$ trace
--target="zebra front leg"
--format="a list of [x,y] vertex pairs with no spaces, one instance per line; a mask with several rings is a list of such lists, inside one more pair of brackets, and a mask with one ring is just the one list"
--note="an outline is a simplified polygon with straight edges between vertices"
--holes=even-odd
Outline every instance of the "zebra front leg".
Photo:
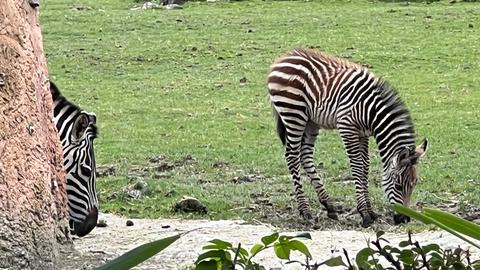
[[338,215],[334,207],[329,200],[329,196],[324,187],[323,182],[316,170],[316,167],[314,161],[314,145],[316,138],[318,135],[318,129],[314,132],[308,133],[309,130],[307,125],[307,128],[302,140],[301,153],[301,157],[302,165],[305,171],[310,179],[313,186],[317,194],[318,198],[320,202],[324,207],[327,211],[327,216],[332,219],[338,220]]
[[296,143],[287,142],[285,157],[286,157],[288,168],[293,180],[294,188],[294,193],[295,199],[297,203],[300,214],[305,220],[309,220],[314,219],[310,211],[310,207],[307,199],[303,190],[303,186],[302,186],[299,172],[300,166],[300,155],[299,150],[300,146],[300,142]]
[[339,131],[346,150],[347,155],[350,161],[350,165],[353,179],[355,184],[357,205],[357,209],[362,218],[362,227],[369,227],[375,221],[375,217],[371,215],[371,208],[368,196],[367,174],[365,174],[365,167],[369,165],[368,154],[368,139],[366,142],[358,135],[358,131],[352,124],[344,124],[339,126]]
[[365,201],[365,206],[366,210],[359,213],[366,212],[369,214],[365,216],[362,215],[364,225],[367,227],[375,221],[379,217],[373,210],[370,199],[369,195],[368,186],[369,162],[368,145],[368,137],[359,137],[359,153],[363,162],[363,172],[360,178],[362,186],[361,191],[362,198],[357,199],[358,204],[360,207],[362,199]]

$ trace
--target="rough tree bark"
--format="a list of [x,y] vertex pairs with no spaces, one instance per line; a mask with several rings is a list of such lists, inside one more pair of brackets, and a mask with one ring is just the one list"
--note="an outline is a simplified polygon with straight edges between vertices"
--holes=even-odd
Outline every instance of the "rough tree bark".
[[0,0],[0,268],[17,269],[54,269],[61,242],[68,242],[68,229],[65,184],[60,145],[53,123],[52,103],[47,80],[48,76],[46,62],[44,55],[40,30],[38,8],[32,7],[27,0]]

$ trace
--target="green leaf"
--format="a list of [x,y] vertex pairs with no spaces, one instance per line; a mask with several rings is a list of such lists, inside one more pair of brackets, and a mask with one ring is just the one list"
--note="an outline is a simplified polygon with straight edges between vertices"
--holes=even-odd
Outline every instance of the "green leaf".
[[262,237],[261,240],[264,245],[267,246],[271,244],[277,240],[279,236],[278,232],[276,232],[268,236]]
[[278,240],[280,243],[288,243],[291,237],[282,235],[282,236],[279,237]]
[[251,257],[253,257],[265,247],[261,244],[258,243],[253,246],[252,247],[250,251],[251,255]]
[[265,267],[262,266],[257,263],[251,262],[249,262],[244,269],[253,270],[266,270]]
[[431,218],[440,222],[446,226],[458,232],[471,237],[477,240],[480,240],[480,226],[472,222],[466,220],[444,211],[429,208],[425,208],[424,211],[425,215]]
[[398,255],[399,260],[403,262],[404,264],[408,265],[412,265],[414,261],[415,257],[415,255],[411,250],[405,249],[407,250],[402,250],[399,256]]
[[378,231],[376,234],[377,239],[384,235],[386,233],[383,231]]
[[417,247],[412,247],[411,250],[412,251],[418,254],[421,254],[422,253],[422,249],[421,249]]
[[433,257],[428,261],[429,265],[435,269],[440,269],[440,267],[444,266],[444,262],[443,258],[435,258],[437,257],[433,258]]
[[440,246],[437,244],[428,244],[430,245],[423,246],[422,249],[423,250],[425,254],[427,254],[432,251],[438,251],[440,250]]
[[214,270],[218,269],[218,264],[216,260],[206,260],[201,262],[195,266],[195,270]]
[[232,244],[228,242],[221,240],[217,239],[213,239],[215,240],[208,241],[216,245],[217,247],[218,245],[218,249],[227,249],[232,247]]
[[399,251],[401,250],[395,247],[392,247],[390,253],[394,254],[395,253],[400,254],[401,251]]
[[[244,259],[248,258],[249,255],[247,250],[241,247],[240,248],[238,253],[241,258]],[[237,253],[237,248],[232,248],[232,251],[235,253]]]
[[173,243],[182,236],[179,234],[141,245],[131,250],[117,258],[96,269],[97,270],[118,270],[129,269],[133,267],[138,265],[156,254],[164,249]]
[[374,250],[368,247],[367,247],[365,248],[364,248],[357,253],[355,261],[356,261],[356,263],[359,267],[360,268],[368,268],[364,265],[368,262],[368,258],[374,254]]
[[[227,261],[222,261],[221,268],[221,270],[230,270],[234,269],[234,266],[232,261],[230,260],[225,260]],[[211,269],[214,270],[216,269]]]
[[410,245],[410,241],[406,240],[402,241],[399,243],[399,247],[406,247]]
[[218,260],[223,261],[231,260],[231,256],[229,252],[224,250],[211,250],[199,255],[195,263],[196,264],[206,259],[214,259]]
[[393,209],[398,212],[409,216],[422,222],[426,224],[433,224],[450,233],[461,239],[466,242],[480,249],[480,245],[463,236],[453,229],[438,221],[423,214],[419,213],[404,206],[399,204],[395,204],[394,206],[393,204]]
[[330,267],[341,266],[346,266],[346,265],[343,261],[341,256],[337,256],[339,257],[334,257],[327,260],[319,264],[321,265],[325,265]]
[[289,245],[290,245],[292,250],[296,250],[302,253],[306,256],[311,259],[312,257],[307,246],[305,244],[298,240],[290,240]]
[[435,258],[443,261],[443,259],[442,255],[438,252],[433,252],[429,255],[433,258]]
[[432,220],[424,215],[413,210],[400,204],[397,203],[393,205],[393,210],[397,212],[401,213],[424,223],[425,224],[431,224],[433,223]]
[[219,246],[214,244],[212,245],[207,245],[202,247],[203,250],[218,250],[219,248]]
[[275,243],[274,246],[274,251],[278,258],[288,260],[289,258],[290,253],[290,249],[285,243],[279,242],[281,243]]

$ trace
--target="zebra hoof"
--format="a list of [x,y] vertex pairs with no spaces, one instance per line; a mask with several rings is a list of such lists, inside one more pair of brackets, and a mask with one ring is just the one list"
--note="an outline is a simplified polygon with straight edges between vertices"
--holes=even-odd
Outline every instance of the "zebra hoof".
[[332,211],[333,212],[327,212],[327,216],[331,219],[336,220],[340,219],[338,217],[338,214],[337,213]]
[[311,211],[300,211],[300,215],[304,220],[308,221],[312,221],[313,219],[313,217],[311,213],[309,212]]
[[374,212],[369,212],[370,217],[375,221],[378,219],[379,215]]
[[400,225],[398,224],[406,223],[410,222],[410,217],[406,216],[402,214],[395,214],[393,218],[394,220],[395,225]]
[[364,228],[370,227],[374,222],[376,220],[370,215],[368,214],[364,216],[363,215],[362,222],[361,226]]

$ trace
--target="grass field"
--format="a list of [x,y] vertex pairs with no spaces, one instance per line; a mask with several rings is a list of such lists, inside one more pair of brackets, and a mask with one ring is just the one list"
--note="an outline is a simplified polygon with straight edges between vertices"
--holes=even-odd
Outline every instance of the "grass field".
[[[185,195],[197,197],[209,207],[209,218],[239,218],[296,224],[295,203],[290,195],[292,188],[266,94],[265,81],[269,66],[276,57],[295,47],[314,47],[370,66],[374,73],[382,76],[395,86],[412,113],[419,142],[424,137],[429,138],[431,148],[420,166],[421,181],[415,191],[414,201],[437,206],[451,205],[465,211],[480,203],[480,148],[477,143],[480,133],[480,4],[442,1],[429,4],[415,3],[410,4],[366,1],[237,1],[218,3],[192,2],[186,4],[183,10],[162,10],[130,11],[135,2],[123,0],[88,0],[82,1],[48,0],[41,7],[41,19],[50,75],[68,97],[85,109],[97,113],[100,136],[96,143],[97,165],[113,165],[117,170],[116,175],[98,179],[102,210],[137,217],[207,217],[199,215],[176,214],[171,211],[173,202]],[[343,180],[349,173],[348,163],[337,132],[326,132],[320,136],[315,157],[323,170],[330,194],[348,208],[355,208],[353,184]],[[132,175],[148,169],[150,158],[158,156],[169,165],[163,172],[141,174],[150,186],[149,196],[140,200],[127,199],[120,190],[133,184]],[[381,169],[375,147],[372,141],[371,191],[375,207],[383,214],[388,204],[378,184]],[[232,179],[247,175],[255,175],[253,182],[235,183]],[[317,213],[319,208],[312,190],[307,183],[307,190]]]

